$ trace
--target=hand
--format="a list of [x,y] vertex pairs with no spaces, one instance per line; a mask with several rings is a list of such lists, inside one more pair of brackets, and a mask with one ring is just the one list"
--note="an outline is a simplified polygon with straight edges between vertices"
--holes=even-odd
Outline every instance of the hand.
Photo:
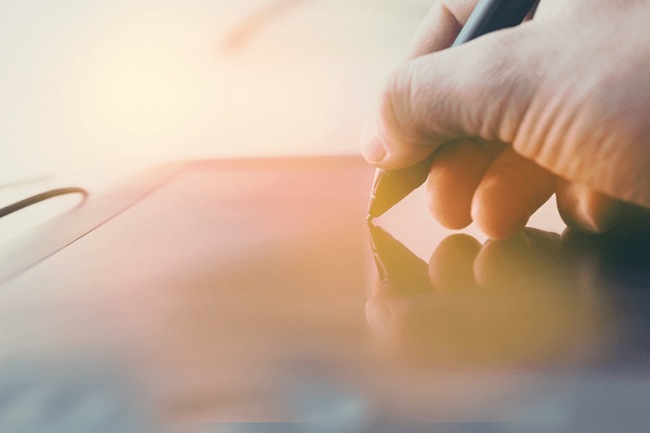
[[650,1],[614,0],[541,0],[534,19],[519,26],[486,35],[461,46],[447,50],[479,0],[439,0],[432,8],[419,32],[409,61],[389,79],[376,110],[362,133],[362,152],[367,160],[380,168],[394,169],[412,166],[443,146],[433,164],[428,183],[429,209],[446,228],[463,228],[474,220],[489,237],[507,238],[525,225],[530,215],[556,192],[559,210],[567,225],[597,232],[605,230],[627,212],[638,210],[627,202],[650,209]]

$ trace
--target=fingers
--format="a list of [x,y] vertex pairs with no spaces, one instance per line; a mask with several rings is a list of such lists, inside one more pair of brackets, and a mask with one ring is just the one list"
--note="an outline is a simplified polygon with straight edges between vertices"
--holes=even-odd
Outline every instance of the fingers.
[[[477,4],[479,0],[439,0],[433,6],[423,21],[413,41],[408,58],[409,60],[450,47]],[[362,154],[370,164],[377,164],[385,158],[388,152],[385,143],[390,145],[392,133],[383,120],[385,116],[389,116],[392,108],[386,98],[382,97],[378,107],[370,116],[363,128],[360,141]],[[407,167],[421,161],[433,152],[437,147],[435,143],[423,143],[418,141],[407,143],[411,148],[406,147],[402,149],[392,149],[391,159],[397,162],[392,165],[384,167],[393,169]],[[383,96],[396,90],[389,84]]]
[[503,239],[511,236],[525,225],[531,215],[550,198],[555,189],[556,177],[533,162],[518,155],[511,147],[499,142],[484,142],[480,146],[470,141],[459,141],[441,150],[433,162],[427,186],[427,193],[430,211],[443,226],[453,229],[463,228],[473,221],[490,237],[496,239]]
[[396,169],[413,165],[422,160],[441,145],[462,137],[480,137],[490,140],[498,139],[504,142],[511,142],[535,92],[541,68],[530,48],[527,42],[535,24],[531,22],[517,27],[489,34],[456,48],[420,57],[406,64],[389,79],[386,88],[381,97],[375,119],[368,122],[377,134],[367,134],[362,140],[362,152],[368,161],[381,168]]
[[[375,109],[363,127],[360,140],[362,154],[367,161],[374,165],[386,157],[387,153],[384,143],[391,141],[388,137],[389,133],[384,124],[380,120],[379,109]],[[426,144],[414,143],[410,143],[410,145],[404,146],[400,149],[394,149],[392,158],[402,159],[406,162],[400,166],[394,166],[389,168],[393,169],[409,167],[416,164],[429,156],[435,149]],[[402,156],[396,155],[395,152],[401,152]]]
[[650,209],[639,206],[632,203],[619,201],[578,183],[558,179],[556,191],[558,209],[567,226],[580,232],[595,233],[603,233],[607,232],[614,233],[619,236],[628,231],[633,231],[637,232],[646,231],[650,225]]
[[495,239],[503,239],[508,238],[525,225],[532,214],[551,197],[554,191],[556,182],[556,176],[531,161],[515,153],[512,147],[506,147],[495,159],[485,173],[472,199],[471,213],[472,218],[486,235]]
[[442,0],[435,3],[423,21],[415,37],[410,50],[409,60],[428,54],[445,49],[451,46],[477,4],[479,0]]
[[483,176],[492,161],[481,148],[470,141],[464,140],[446,147],[440,151],[433,161],[427,185],[427,193],[429,210],[436,219],[444,226],[451,229],[461,229],[472,223],[471,212],[472,198]]
[[601,233],[610,229],[621,215],[621,203],[590,188],[574,182],[558,179],[556,190],[557,205],[560,214],[565,223],[571,228],[586,232],[597,233]]

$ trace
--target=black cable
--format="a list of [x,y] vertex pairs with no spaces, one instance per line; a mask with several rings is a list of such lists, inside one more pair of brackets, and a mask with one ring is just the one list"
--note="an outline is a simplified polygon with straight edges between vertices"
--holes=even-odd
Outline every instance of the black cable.
[[27,207],[42,201],[58,196],[75,193],[79,193],[83,195],[83,202],[89,194],[85,189],[77,187],[70,187],[68,188],[61,188],[55,189],[38,194],[12,204],[3,208],[0,208],[0,218]]

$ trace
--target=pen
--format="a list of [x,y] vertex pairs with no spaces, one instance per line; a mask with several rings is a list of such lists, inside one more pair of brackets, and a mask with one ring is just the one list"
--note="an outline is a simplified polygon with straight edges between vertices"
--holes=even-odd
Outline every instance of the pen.
[[[413,166],[397,170],[391,170],[377,169],[374,180],[368,207],[368,220],[378,217],[388,210],[425,182],[429,173],[436,152],[421,162]],[[457,46],[488,33],[520,24],[536,4],[538,0],[480,0],[451,47]]]

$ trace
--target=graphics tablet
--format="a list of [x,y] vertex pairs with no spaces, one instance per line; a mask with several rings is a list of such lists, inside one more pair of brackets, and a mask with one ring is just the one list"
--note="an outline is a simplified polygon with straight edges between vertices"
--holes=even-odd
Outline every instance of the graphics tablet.
[[645,431],[650,420],[647,409],[650,393],[647,235],[592,238],[564,231],[550,207],[511,241],[488,242],[473,226],[460,233],[441,228],[427,213],[421,190],[369,226],[364,218],[373,172],[359,156],[186,162],[157,168],[47,223],[0,249],[0,422],[16,431],[378,432]]

